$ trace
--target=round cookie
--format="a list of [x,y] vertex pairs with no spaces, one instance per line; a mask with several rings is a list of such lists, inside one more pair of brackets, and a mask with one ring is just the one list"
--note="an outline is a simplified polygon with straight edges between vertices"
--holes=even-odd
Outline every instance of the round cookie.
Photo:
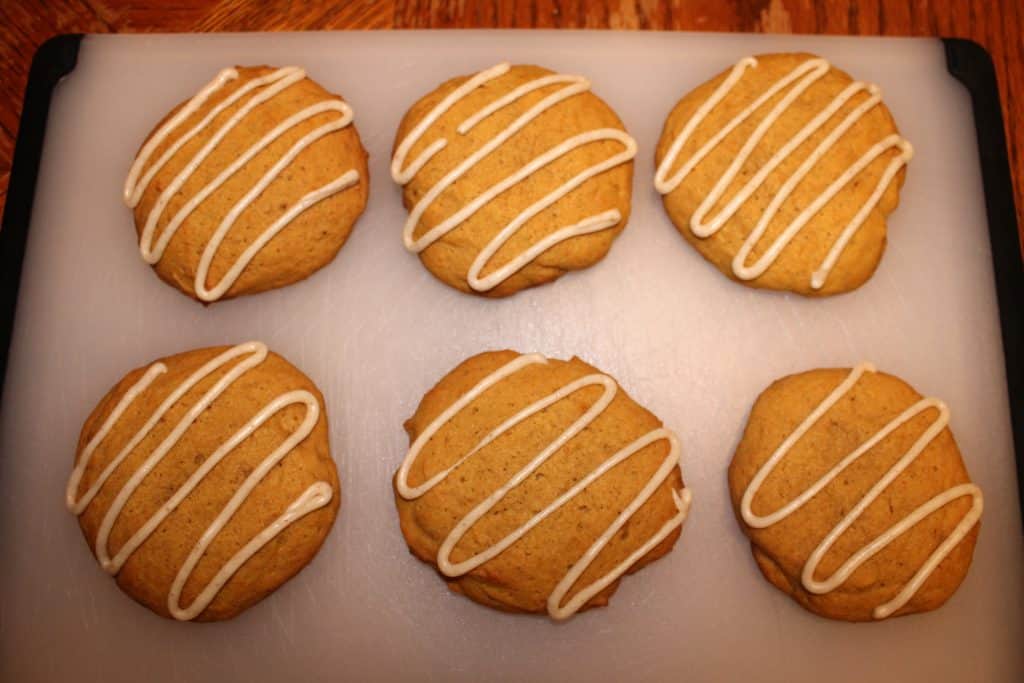
[[984,501],[980,489],[972,484],[948,424],[949,410],[939,399],[925,399],[904,381],[863,364],[851,369],[821,369],[781,378],[758,397],[728,472],[730,494],[741,527],[750,540],[755,559],[765,578],[808,610],[834,620],[865,621],[932,610],[942,606],[964,580],[973,556]]
[[125,184],[124,200],[133,210],[142,255],[164,281],[204,303],[285,286],[304,279],[333,260],[366,205],[368,190],[367,154],[353,124],[351,107],[307,77],[301,68],[263,66],[226,68],[192,98],[178,105],[157,125],[140,148]]
[[230,347],[208,348],[181,353],[131,371],[107,393],[85,421],[65,498],[95,556],[124,592],[159,615],[182,620],[214,621],[231,618],[258,602],[300,571],[317,554],[337,515],[341,495],[336,469],[330,454],[323,398],[314,384],[295,367],[257,341]]
[[679,440],[652,414],[637,404],[610,378],[576,357],[566,362],[508,351],[482,353],[461,363],[428,392],[406,425],[412,447],[394,478],[395,497],[402,532],[414,556],[436,567],[452,590],[486,606],[513,612],[547,613],[555,619],[566,619],[579,610],[606,605],[624,573],[632,573],[668,553],[676,542],[690,505],[690,491],[684,488],[679,467]]
[[556,279],[568,271],[587,268],[603,258],[629,218],[635,144],[612,109],[589,90],[590,84],[584,77],[554,73],[540,66],[502,64],[473,75],[451,79],[415,103],[403,118],[396,135],[391,170],[393,179],[403,187],[403,201],[410,213],[403,230],[404,243],[439,280],[464,292],[500,298]]
[[661,193],[669,217],[686,240],[729,278],[753,287],[790,291],[809,296],[825,296],[854,290],[872,277],[886,246],[886,218],[896,207],[912,147],[901,137],[876,85],[858,82],[822,58],[801,53],[749,56],[683,97],[667,117],[656,152],[656,189]]

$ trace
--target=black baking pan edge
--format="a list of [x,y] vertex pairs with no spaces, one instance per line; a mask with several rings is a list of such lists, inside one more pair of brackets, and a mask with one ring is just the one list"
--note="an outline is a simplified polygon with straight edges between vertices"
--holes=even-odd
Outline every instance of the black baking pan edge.
[[[993,63],[987,51],[977,43],[962,39],[943,39],[948,71],[966,86],[971,95],[984,189],[1003,345],[1020,502],[1024,511],[1024,272],[1001,108]],[[51,38],[39,47],[33,59],[25,94],[0,233],[0,390],[5,377],[16,312],[22,267],[48,115],[53,91],[58,82],[76,67],[82,34],[67,34]]]
[[16,312],[22,268],[48,116],[53,91],[58,82],[76,67],[82,34],[66,34],[54,37],[43,43],[34,55],[25,92],[0,232],[0,398],[5,377]]
[[992,59],[983,47],[973,41],[961,39],[943,39],[948,71],[966,86],[971,96],[985,199],[1002,336],[1012,432],[1015,450],[1018,488],[1021,507],[1024,514],[1024,263],[1022,259],[1012,181],[997,83]]

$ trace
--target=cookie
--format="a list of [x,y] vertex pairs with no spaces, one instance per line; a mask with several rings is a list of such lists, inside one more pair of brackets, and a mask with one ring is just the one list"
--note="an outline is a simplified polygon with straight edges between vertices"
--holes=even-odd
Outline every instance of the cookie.
[[602,259],[626,224],[630,212],[633,162],[637,147],[614,112],[590,90],[590,81],[580,76],[557,74],[539,66],[501,64],[478,73],[449,80],[414,104],[401,121],[396,137],[391,168],[392,179],[403,187],[403,199],[409,214],[403,230],[403,242],[441,282],[468,293],[500,297],[555,280],[566,272],[586,268]]
[[662,195],[667,214],[685,239],[729,278],[753,287],[790,291],[809,296],[824,296],[855,290],[872,276],[886,247],[887,217],[896,207],[912,147],[901,136],[877,86],[857,81],[822,58],[807,54],[770,54],[747,58],[684,96],[668,116],[657,148],[655,186]]
[[547,613],[554,619],[566,619],[580,610],[606,605],[623,577],[667,554],[677,541],[692,498],[681,480],[679,440],[658,418],[634,402],[612,379],[578,358],[565,361],[507,351],[481,353],[461,363],[427,393],[405,426],[412,445],[393,481],[401,529],[413,555],[435,567],[452,590],[486,606],[512,612]]
[[315,83],[298,67],[275,68],[264,66],[225,68],[195,96],[175,108],[155,128],[139,150],[125,183],[124,200],[133,211],[142,256],[163,280],[195,299],[205,303],[290,285],[305,278],[330,262],[341,248],[366,205],[368,190],[367,156],[352,121],[353,111],[343,100]]
[[742,529],[749,538],[757,565],[771,583],[814,613],[834,619],[866,621],[933,610],[943,605],[965,579],[974,551],[983,505],[982,492],[970,479],[950,429],[948,407],[936,398],[924,398],[905,382],[863,363],[854,368],[813,370],[778,380],[762,393],[754,405],[728,473],[730,495]]
[[77,517],[86,540],[103,569],[114,576],[122,591],[161,616],[184,620],[214,621],[231,618],[259,601],[300,571],[315,556],[337,516],[341,490],[329,448],[322,394],[304,374],[259,342],[195,350],[162,359],[127,374],[100,402],[84,423],[66,495],[67,506]]

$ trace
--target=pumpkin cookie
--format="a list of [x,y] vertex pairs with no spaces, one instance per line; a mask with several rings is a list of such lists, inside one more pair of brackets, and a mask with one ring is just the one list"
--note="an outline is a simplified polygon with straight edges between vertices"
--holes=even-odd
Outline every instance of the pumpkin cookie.
[[403,187],[403,200],[410,213],[403,230],[404,243],[438,279],[464,292],[499,297],[555,280],[567,271],[587,268],[602,259],[626,224],[630,211],[633,162],[637,147],[614,112],[589,89],[591,83],[582,77],[554,73],[542,67],[502,64],[473,75],[451,79],[415,103],[404,117],[397,132],[391,168],[392,178]]
[[821,58],[807,54],[772,54],[746,58],[685,96],[668,115],[656,153],[655,188],[662,194],[667,213],[684,238],[728,277],[754,287],[790,291],[809,296],[823,296],[854,290],[872,277],[886,245],[886,217],[895,209],[912,147],[901,137],[876,85],[856,81]]
[[757,398],[728,473],[731,498],[743,531],[750,538],[755,560],[766,578],[810,611],[833,619],[865,621],[937,609],[958,589],[971,563],[983,506],[982,493],[969,477],[948,424],[949,410],[940,400],[923,397],[903,381],[864,363],[852,369],[815,370],[777,380]]
[[305,375],[259,342],[229,347],[206,348],[171,356],[130,372],[103,398],[85,422],[78,444],[76,461],[65,497],[98,561],[128,595],[160,615],[181,620],[213,621],[231,618],[261,600],[301,570],[316,554],[336,518],[340,499],[338,476],[330,455],[322,395]]
[[263,66],[227,68],[192,98],[176,107],[151,133],[139,151],[126,180],[123,199],[133,210],[142,255],[162,279],[198,301],[210,302],[288,285],[303,279],[330,262],[342,246],[366,205],[368,190],[367,156],[352,121],[353,111],[340,97],[330,94],[297,67],[275,68]]
[[609,377],[577,358],[566,361],[504,351],[482,353],[463,362],[427,393],[405,427],[412,445],[393,481],[402,532],[414,556],[436,567],[451,589],[485,605],[507,611],[546,613],[563,620],[581,609],[606,605],[623,577],[670,552],[678,537],[690,505],[690,491],[683,486],[679,465],[679,440],[652,414],[637,404]]

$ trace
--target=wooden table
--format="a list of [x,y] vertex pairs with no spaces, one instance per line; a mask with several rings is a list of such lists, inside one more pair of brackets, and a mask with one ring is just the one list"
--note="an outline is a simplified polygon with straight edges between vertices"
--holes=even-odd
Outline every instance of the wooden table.
[[987,48],[994,60],[1002,99],[1021,235],[1024,243],[1024,129],[1020,124],[1024,115],[1024,0],[670,0],[495,0],[491,2],[419,0],[350,1],[318,1],[175,0],[137,0],[128,3],[115,0],[3,0],[0,4],[0,94],[9,104],[0,111],[0,205],[4,202],[25,84],[32,55],[44,40],[59,33],[162,32],[433,28],[590,28],[766,32],[959,37],[972,39]]

